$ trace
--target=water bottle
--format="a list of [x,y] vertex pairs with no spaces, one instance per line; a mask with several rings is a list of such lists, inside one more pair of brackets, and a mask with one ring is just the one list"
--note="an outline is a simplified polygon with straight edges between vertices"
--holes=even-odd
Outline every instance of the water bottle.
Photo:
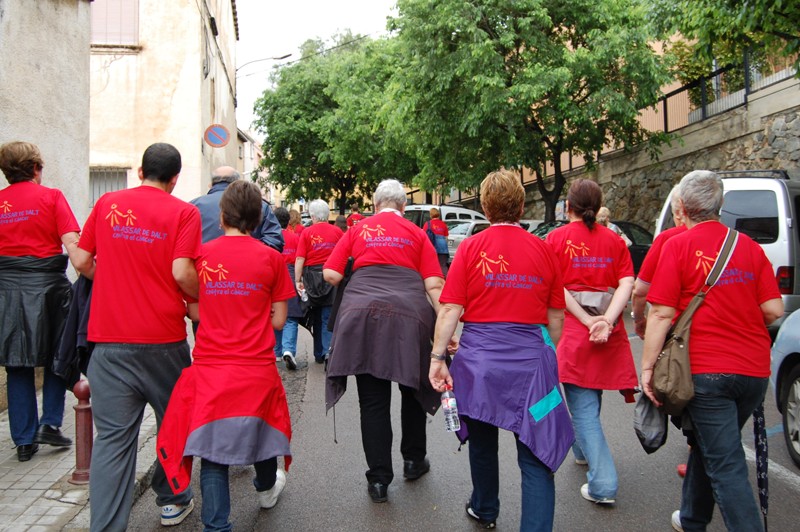
[[450,385],[446,385],[445,390],[442,394],[441,397],[442,410],[445,418],[445,427],[448,432],[455,432],[460,430],[460,423],[455,396]]
[[302,289],[300,293],[300,297],[301,301],[306,302],[308,302],[308,297],[307,293],[305,289]]

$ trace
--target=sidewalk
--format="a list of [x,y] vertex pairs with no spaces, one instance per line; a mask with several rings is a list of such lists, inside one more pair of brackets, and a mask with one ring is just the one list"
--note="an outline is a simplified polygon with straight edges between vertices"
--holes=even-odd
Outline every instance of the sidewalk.
[[[17,459],[16,450],[10,436],[7,411],[0,412],[0,531],[34,531],[89,530],[88,485],[75,485],[68,482],[75,467],[75,447],[59,448],[43,445],[30,461],[21,463]],[[153,411],[147,406],[139,436],[139,449],[137,457],[136,488],[135,497],[139,496],[149,485],[149,478],[155,457],[155,446],[154,442],[156,421]],[[74,440],[75,412],[73,408],[78,402],[71,392],[67,392],[62,432]],[[41,391],[37,398],[41,405]]]

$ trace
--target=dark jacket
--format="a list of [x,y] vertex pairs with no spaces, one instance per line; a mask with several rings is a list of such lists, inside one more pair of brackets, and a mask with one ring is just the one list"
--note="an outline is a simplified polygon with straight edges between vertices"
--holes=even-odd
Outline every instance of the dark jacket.
[[53,361],[52,368],[53,373],[64,379],[70,391],[79,378],[81,373],[87,373],[89,359],[95,343],[88,341],[88,324],[93,282],[81,275],[72,286],[72,300],[60,344]]
[[46,258],[0,256],[0,306],[3,310],[0,320],[0,365],[10,367],[40,367],[49,365],[58,346],[64,327],[71,299],[70,283],[65,274],[68,259],[64,254]]
[[[191,201],[200,211],[202,222],[202,242],[204,243],[224,235],[220,225],[220,215],[219,202],[224,191],[230,183],[221,182],[213,185],[207,194]],[[252,236],[281,253],[284,245],[281,227],[268,203],[262,199],[262,220],[260,225],[253,231]]]

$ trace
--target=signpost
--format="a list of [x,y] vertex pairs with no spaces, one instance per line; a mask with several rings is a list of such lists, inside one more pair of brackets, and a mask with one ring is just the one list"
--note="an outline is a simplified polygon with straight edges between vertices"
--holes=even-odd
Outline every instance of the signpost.
[[230,142],[230,133],[224,125],[218,124],[212,124],[205,130],[204,139],[207,144],[214,148],[223,148]]

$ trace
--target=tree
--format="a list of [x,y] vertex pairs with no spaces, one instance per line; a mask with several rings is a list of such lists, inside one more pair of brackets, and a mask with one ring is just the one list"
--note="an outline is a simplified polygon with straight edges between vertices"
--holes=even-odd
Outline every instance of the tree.
[[[666,72],[648,42],[642,7],[634,0],[398,0],[399,16],[389,23],[396,30],[405,59],[390,85],[391,108],[384,108],[384,118],[399,143],[405,140],[420,161],[419,183],[431,189],[448,183],[463,188],[475,188],[486,173],[501,166],[519,169],[526,167],[535,172],[538,189],[546,202],[546,220],[554,219],[555,207],[566,183],[561,163],[563,154],[583,155],[589,165],[605,145],[628,147],[650,140],[654,147],[664,136],[643,131],[638,122],[639,110],[656,102],[661,84],[667,81]],[[553,164],[554,178],[549,189],[544,177],[547,162]]]
[[791,59],[800,74],[800,4],[795,0],[647,0],[650,8],[649,17],[654,26],[666,37],[679,32],[687,38],[697,40],[698,49],[705,59],[711,60],[726,50],[739,50],[739,56],[744,48],[754,45],[763,45],[767,50],[776,51]]
[[269,179],[283,186],[290,199],[337,196],[341,214],[351,201],[370,197],[378,181],[388,176],[410,178],[416,171],[414,160],[387,142],[383,130],[376,122],[377,112],[383,101],[385,83],[391,76],[395,64],[391,42],[387,40],[374,41],[346,33],[334,38],[335,46],[326,52],[320,41],[308,41],[303,49],[303,59],[279,71],[274,79],[275,87],[267,90],[256,103],[257,129],[266,135],[263,149],[265,154],[264,165],[269,171]]

